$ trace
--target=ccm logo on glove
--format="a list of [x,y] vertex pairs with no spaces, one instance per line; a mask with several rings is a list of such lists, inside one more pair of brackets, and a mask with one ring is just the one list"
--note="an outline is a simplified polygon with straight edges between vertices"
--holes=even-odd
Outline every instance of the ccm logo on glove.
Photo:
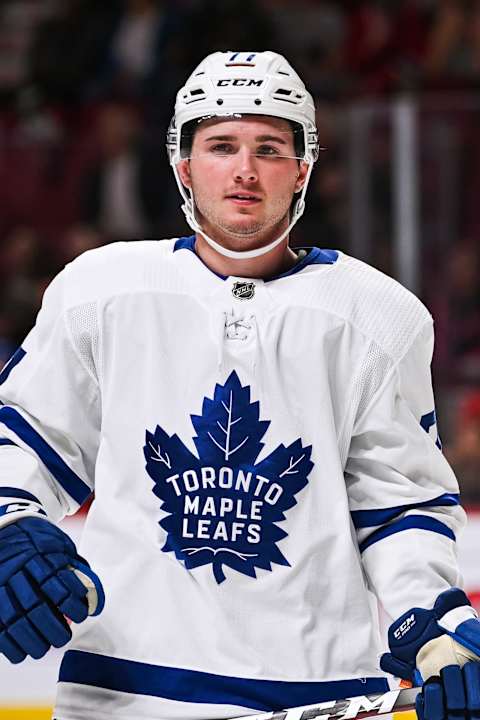
[[405,636],[408,632],[416,623],[415,615],[412,613],[409,617],[401,623],[398,627],[394,629],[393,634],[395,639],[399,639]]

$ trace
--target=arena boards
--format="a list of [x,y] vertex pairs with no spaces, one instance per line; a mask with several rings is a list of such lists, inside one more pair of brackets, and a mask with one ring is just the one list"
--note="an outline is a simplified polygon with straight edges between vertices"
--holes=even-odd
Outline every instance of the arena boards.
[[52,716],[52,707],[9,707],[5,706],[0,709],[0,720],[51,720]]

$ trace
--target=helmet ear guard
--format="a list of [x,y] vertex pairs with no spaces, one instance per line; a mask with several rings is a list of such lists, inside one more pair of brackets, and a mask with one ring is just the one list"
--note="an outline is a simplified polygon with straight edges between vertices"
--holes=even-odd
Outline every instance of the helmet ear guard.
[[[182,209],[191,228],[202,235],[209,244],[222,255],[237,259],[256,257],[267,253],[283,240],[304,212],[305,204],[304,200],[314,163],[318,158],[319,151],[313,99],[300,78],[283,56],[270,51],[260,52],[229,52],[215,52],[205,58],[193,72],[177,95],[174,114],[167,133],[167,151],[179,190],[184,201]],[[303,186],[294,192],[301,194],[293,206],[291,220],[287,229],[269,245],[250,251],[229,251],[205,234],[195,217],[194,195],[182,184],[177,167],[178,163],[188,155],[189,132],[192,140],[196,124],[211,118],[237,119],[245,115],[258,115],[275,117],[289,121],[295,134],[296,127],[301,128],[303,151],[300,159],[309,165]],[[300,144],[295,137],[296,154],[300,155],[299,149]]]

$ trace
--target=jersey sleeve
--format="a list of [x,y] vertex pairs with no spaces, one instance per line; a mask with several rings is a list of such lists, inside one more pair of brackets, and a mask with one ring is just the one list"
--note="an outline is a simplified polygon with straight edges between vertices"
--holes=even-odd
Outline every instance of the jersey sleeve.
[[88,355],[92,342],[93,308],[68,309],[65,302],[66,288],[70,280],[67,268],[56,277],[47,290],[34,328],[0,374],[0,526],[26,515],[43,515],[56,522],[66,514],[74,513],[85,501],[93,490],[94,465],[98,448],[100,421],[100,393],[93,361],[89,364]]
[[390,368],[379,387],[354,425],[345,474],[352,521],[357,534],[362,561],[369,585],[390,617],[396,618],[413,606],[431,608],[438,594],[447,588],[461,584],[456,555],[456,537],[465,520],[465,514],[460,506],[458,485],[453,472],[442,453],[437,430],[430,366],[433,349],[433,324],[429,320],[418,333],[402,358]]

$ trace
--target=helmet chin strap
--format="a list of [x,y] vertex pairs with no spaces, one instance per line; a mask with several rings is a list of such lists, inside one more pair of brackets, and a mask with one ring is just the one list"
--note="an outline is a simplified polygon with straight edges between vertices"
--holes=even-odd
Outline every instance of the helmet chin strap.
[[235,251],[227,249],[207,235],[198,222],[195,217],[195,209],[193,195],[189,196],[179,177],[176,166],[173,167],[175,178],[181,194],[185,202],[182,206],[187,222],[192,229],[197,233],[201,234],[207,243],[217,252],[225,257],[242,260],[258,257],[266,254],[279,245],[285,238],[302,215],[305,208],[305,204],[304,200],[307,188],[313,168],[313,162],[309,162],[304,184],[299,197],[294,206],[292,213],[292,218],[288,226],[281,235],[267,245],[256,249],[243,251]]

